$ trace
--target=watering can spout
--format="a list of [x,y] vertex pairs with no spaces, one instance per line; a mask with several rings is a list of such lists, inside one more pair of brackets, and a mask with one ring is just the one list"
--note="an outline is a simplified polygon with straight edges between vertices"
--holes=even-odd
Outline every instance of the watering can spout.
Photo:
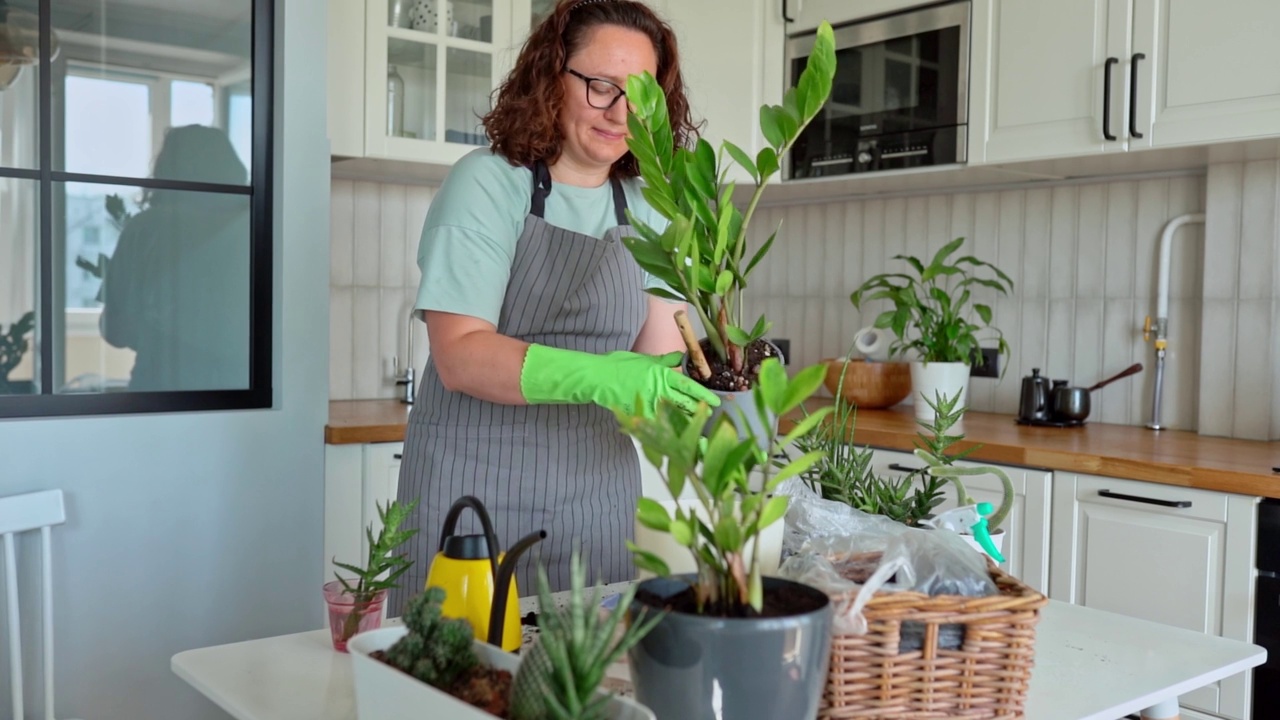
[[510,585],[518,560],[526,550],[545,538],[547,534],[545,530],[539,530],[520,539],[517,543],[507,550],[498,568],[495,585],[497,590],[491,613],[488,643],[501,647],[503,637],[508,597],[508,593],[501,590]]

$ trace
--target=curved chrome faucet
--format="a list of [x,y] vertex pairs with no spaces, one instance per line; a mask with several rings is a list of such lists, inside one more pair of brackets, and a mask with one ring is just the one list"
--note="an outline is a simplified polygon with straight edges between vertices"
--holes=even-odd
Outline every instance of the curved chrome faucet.
[[410,311],[407,332],[407,364],[402,373],[398,371],[398,352],[393,358],[393,378],[396,385],[404,387],[404,391],[400,399],[401,403],[414,404],[416,388],[415,383],[415,373],[413,357],[414,345],[414,331],[415,319],[413,307]]

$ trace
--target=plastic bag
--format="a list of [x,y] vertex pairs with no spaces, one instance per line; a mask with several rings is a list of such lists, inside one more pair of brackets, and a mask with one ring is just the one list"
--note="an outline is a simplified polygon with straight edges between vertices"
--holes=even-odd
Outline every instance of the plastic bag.
[[[873,516],[837,502],[824,500],[801,480],[787,480],[776,491],[790,498],[784,537],[784,561],[778,574],[826,592],[835,602],[835,632],[863,634],[868,630],[862,610],[877,591],[891,592],[908,590],[930,595],[988,596],[998,591],[987,569],[986,558],[951,531],[912,528],[879,516]],[[900,650],[919,649],[923,640],[923,624],[903,623]],[[939,647],[959,648],[964,629],[958,625],[941,626]]]

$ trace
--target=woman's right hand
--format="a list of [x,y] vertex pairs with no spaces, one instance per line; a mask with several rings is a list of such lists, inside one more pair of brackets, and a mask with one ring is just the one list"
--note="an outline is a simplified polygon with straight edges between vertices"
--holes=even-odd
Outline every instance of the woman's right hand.
[[619,409],[631,414],[640,411],[653,416],[660,400],[666,400],[691,414],[702,401],[713,407],[719,405],[719,399],[713,392],[677,370],[682,354],[678,352],[657,356],[625,351],[619,351],[598,355],[535,344],[529,346],[521,373],[521,389],[527,403],[593,403],[609,409]]

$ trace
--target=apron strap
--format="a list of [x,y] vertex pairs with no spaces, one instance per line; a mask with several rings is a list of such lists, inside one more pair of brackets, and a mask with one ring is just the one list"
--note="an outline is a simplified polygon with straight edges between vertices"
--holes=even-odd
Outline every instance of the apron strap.
[[615,177],[610,176],[610,181],[612,186],[614,206],[617,222],[619,226],[625,226],[629,225],[626,213],[628,207],[626,198],[622,183]]
[[[544,161],[538,160],[530,167],[533,177],[533,188],[531,196],[531,206],[530,213],[539,218],[545,219],[545,202],[551,191],[552,185],[551,175]],[[626,226],[630,224],[627,218],[626,213],[628,206],[623,186],[620,180],[615,177],[610,177],[615,215],[618,226]]]
[[533,175],[533,189],[531,197],[531,214],[539,218],[545,219],[545,202],[551,191],[552,182],[549,170],[543,161],[537,160],[530,169]]

